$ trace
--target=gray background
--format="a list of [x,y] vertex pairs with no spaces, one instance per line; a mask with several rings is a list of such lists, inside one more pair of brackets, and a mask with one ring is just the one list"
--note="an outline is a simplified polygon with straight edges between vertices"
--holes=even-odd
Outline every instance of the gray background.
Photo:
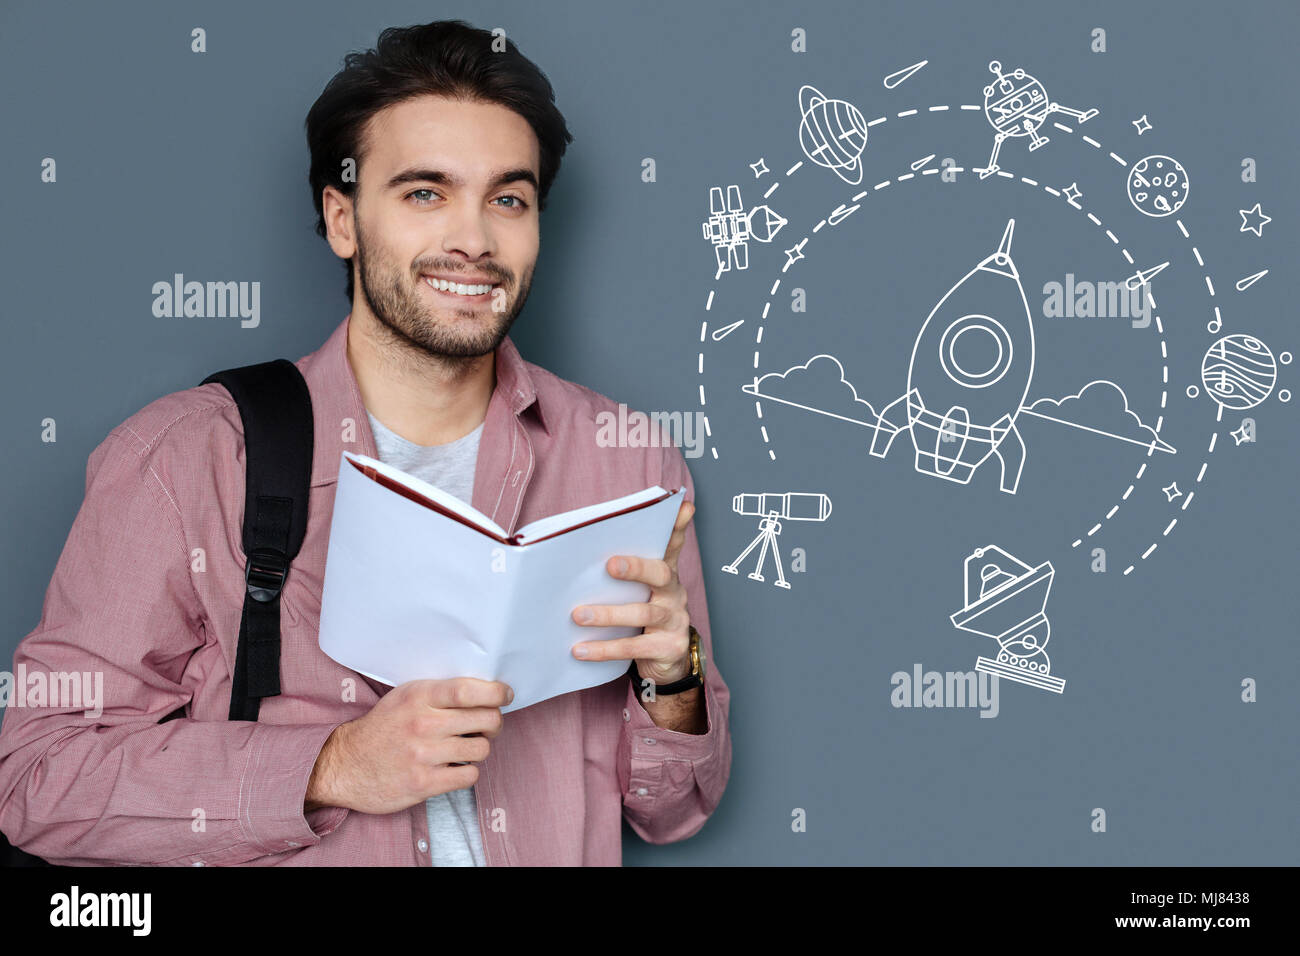
[[[718,664],[733,690],[734,771],[720,809],[695,839],[661,848],[626,839],[628,864],[1296,864],[1296,409],[1272,399],[1255,411],[1260,441],[1234,447],[1226,418],[1204,482],[1194,480],[1215,420],[1207,399],[1186,399],[1211,336],[1203,276],[1171,221],[1142,218],[1127,204],[1120,167],[1067,133],[1032,155],[1018,139],[1004,147],[1002,167],[1061,187],[1077,179],[1086,203],[1144,264],[1174,263],[1156,285],[1170,353],[1165,435],[1181,453],[1160,458],[1095,542],[1109,550],[1110,573],[1093,575],[1074,541],[1119,499],[1143,453],[1034,421],[1020,494],[998,494],[993,467],[964,487],[915,474],[906,435],[886,461],[870,458],[855,426],[766,403],[767,446],[747,396],[757,312],[790,244],[855,190],[807,163],[770,201],[791,223],[772,246],[754,245],[750,271],[713,281],[713,252],[700,236],[709,185],[741,184],[748,204],[762,202],[748,165],[762,155],[777,176],[798,160],[796,91],[806,82],[890,121],[870,130],[865,186],[896,176],[927,153],[982,167],[993,139],[983,115],[955,108],[980,101],[989,59],[1028,69],[1065,105],[1101,110],[1084,131],[1128,159],[1159,151],[1178,157],[1193,179],[1183,218],[1214,279],[1227,331],[1259,334],[1276,352],[1297,349],[1293,297],[1296,238],[1295,4],[761,3],[190,4],[62,5],[7,1],[0,17],[4,304],[5,573],[0,660],[36,625],[45,588],[82,497],[86,456],[113,426],[159,395],[194,385],[215,368],[313,351],[348,311],[339,264],[313,232],[302,119],[347,50],[370,46],[381,28],[450,16],[505,29],[550,76],[575,138],[543,219],[543,250],[530,301],[513,334],[525,357],[636,408],[695,411],[703,381],[717,455],[691,460]],[[995,246],[1007,217],[1017,217],[1016,258],[1034,309],[1043,281],[1123,279],[1126,265],[1084,215],[1023,184],[963,176],[949,185],[933,176],[884,189],[837,229],[814,238],[767,320],[760,371],[780,370],[828,350],[877,409],[901,392],[915,330],[942,293]],[[1050,602],[1053,670],[1068,681],[1062,697],[1003,680],[996,720],[969,709],[893,709],[889,675],[900,670],[968,671],[994,644],[954,631],[946,616],[960,605],[962,558],[988,542],[1058,570]],[[1148,424],[1159,411],[1158,338],[1117,320],[1039,320],[1034,397],[1070,393],[1096,376],[1120,381]],[[828,523],[787,525],[782,548],[805,547],[809,566],[788,592],[720,572],[755,532],[728,508],[738,491],[825,491],[836,505]],[[196,279],[262,282],[262,326],[243,330],[235,319],[154,319],[150,286],[177,271]],[[706,349],[705,375],[696,372],[701,320],[713,327],[744,317],[747,325]],[[1240,233],[1238,211],[1259,201],[1273,219],[1260,238]],[[1179,526],[1131,576],[1120,574],[1176,515]],[[924,58],[930,65],[892,92],[881,77]],[[1185,512],[1158,490],[1173,480],[1198,494]],[[895,121],[897,111],[951,103],[954,111]],[[808,289],[808,313],[789,313],[789,285]],[[1231,283],[1265,267],[1271,275],[1241,295]],[[207,29],[208,53],[189,52],[191,27]],[[58,184],[38,180],[44,156],[58,159]],[[1259,680],[1259,703],[1240,702],[1242,678]],[[1108,53],[1088,51],[1093,27],[1108,30]],[[1258,160],[1259,182],[1239,181],[1243,156]],[[808,30],[808,53],[790,52],[791,28]],[[42,418],[58,420],[58,443],[39,441]],[[1108,833],[1090,832],[1092,808],[1107,810]],[[641,183],[640,161],[655,157],[659,181]],[[1155,128],[1139,140],[1130,122],[1146,112]],[[808,811],[807,833],[790,831],[794,807]],[[1297,387],[1293,364],[1278,385]]]

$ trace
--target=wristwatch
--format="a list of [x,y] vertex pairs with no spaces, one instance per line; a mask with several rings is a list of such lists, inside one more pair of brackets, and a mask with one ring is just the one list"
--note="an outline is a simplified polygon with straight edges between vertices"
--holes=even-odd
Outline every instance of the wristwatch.
[[[655,685],[654,692],[655,696],[666,696],[678,694],[694,688],[704,686],[705,658],[698,632],[692,624],[689,629],[690,635],[690,655],[692,663],[692,672],[685,677],[665,685]],[[638,693],[642,688],[643,682],[637,670],[635,661],[632,661],[629,668],[629,674]]]

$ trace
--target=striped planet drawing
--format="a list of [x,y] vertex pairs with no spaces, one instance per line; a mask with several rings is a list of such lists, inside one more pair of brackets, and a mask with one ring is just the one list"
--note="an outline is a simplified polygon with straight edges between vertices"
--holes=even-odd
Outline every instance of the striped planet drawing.
[[806,85],[799,90],[798,99],[800,116],[799,139],[804,153],[812,162],[832,170],[846,183],[852,185],[861,184],[864,167],[861,157],[867,143],[868,127],[862,113],[846,100],[825,98],[814,86]]
[[1264,343],[1254,337],[1242,334],[1233,334],[1222,337],[1211,346],[1204,357],[1201,373],[1204,386],[1208,395],[1224,409],[1242,410],[1257,406],[1269,397],[1277,380],[1277,364],[1272,353]]

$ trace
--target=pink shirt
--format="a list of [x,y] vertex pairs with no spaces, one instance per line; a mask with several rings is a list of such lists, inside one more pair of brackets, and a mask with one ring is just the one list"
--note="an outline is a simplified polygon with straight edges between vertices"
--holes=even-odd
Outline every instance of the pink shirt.
[[[317,636],[328,536],[341,451],[377,454],[346,348],[346,317],[320,349],[296,362],[310,389],[315,420],[309,527],[282,594],[281,695],[263,700],[258,723],[226,720],[245,584],[241,532],[245,488],[242,427],[237,407],[223,386],[212,384],[165,395],[114,428],[88,459],[86,493],[46,594],[40,623],[17,648],[13,672],[102,672],[102,715],[86,716],[86,706],[7,706],[0,734],[0,828],[16,846],[56,863],[200,865],[430,865],[425,803],[389,815],[371,815],[329,806],[303,814],[305,788],[317,754],[335,726],[366,714],[387,688],[342,667],[319,650]],[[730,771],[729,692],[714,663],[699,550],[693,525],[678,561],[691,618],[707,648],[707,734],[693,735],[656,727],[625,678],[509,713],[474,786],[487,865],[620,865],[622,819],[652,844],[682,840],[698,832],[721,799]],[[509,531],[536,519],[654,486],[695,488],[679,448],[598,448],[596,414],[618,408],[608,399],[523,360],[508,337],[496,351],[496,384],[485,419],[471,504]],[[188,701],[188,719],[157,722]]]

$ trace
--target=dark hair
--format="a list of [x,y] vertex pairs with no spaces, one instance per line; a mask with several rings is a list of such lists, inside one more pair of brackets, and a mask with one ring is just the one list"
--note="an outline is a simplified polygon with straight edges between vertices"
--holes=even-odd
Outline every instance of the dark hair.
[[[323,238],[327,235],[323,214],[322,190],[329,184],[348,196],[354,196],[357,183],[343,181],[343,161],[352,158],[358,171],[365,151],[362,132],[371,116],[389,106],[422,95],[432,94],[502,104],[527,120],[538,139],[540,159],[538,208],[541,212],[571,136],[555,102],[551,83],[535,64],[521,54],[513,42],[459,20],[443,20],[421,25],[383,29],[373,50],[347,53],[343,67],[328,83],[307,114],[305,126],[310,155],[309,179],[317,215],[316,232]],[[353,299],[352,265],[350,259],[343,263],[348,274],[347,297]],[[494,53],[493,41],[505,49]]]

